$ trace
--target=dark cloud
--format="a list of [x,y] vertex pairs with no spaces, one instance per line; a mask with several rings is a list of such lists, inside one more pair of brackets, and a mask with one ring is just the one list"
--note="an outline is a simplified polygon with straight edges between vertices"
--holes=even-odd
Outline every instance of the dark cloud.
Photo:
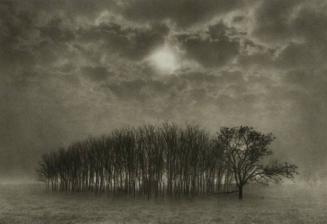
[[277,43],[284,46],[279,58],[278,63],[286,65],[286,67],[293,65],[297,66],[301,65],[305,67],[310,66],[315,67],[321,65],[322,59],[327,53],[326,48],[323,43],[327,42],[327,33],[324,28],[327,24],[327,16],[326,12],[327,6],[326,2],[322,1],[314,1],[314,5],[306,1],[285,1],[275,0],[273,1],[264,1],[256,12],[256,25],[254,31],[254,35],[258,37],[263,41],[267,43]]
[[66,42],[70,42],[74,40],[75,36],[75,35],[74,31],[67,27],[66,28],[62,18],[54,17],[48,23],[41,27],[39,27],[40,37],[41,38],[49,39],[53,42],[57,43]]
[[274,59],[276,55],[276,49],[264,46],[249,39],[245,38],[241,40],[241,51],[237,59],[239,65],[245,68],[259,67],[270,68],[274,66]]
[[264,41],[277,40],[291,38],[293,33],[292,29],[289,29],[289,25],[292,21],[292,17],[295,13],[296,6],[297,6],[303,2],[302,0],[290,0],[286,1],[280,0],[274,0],[270,1],[262,1],[259,7],[256,11],[255,16],[255,21],[256,27],[255,25],[254,33]]
[[101,12],[105,10],[109,10],[113,11],[117,10],[117,0],[95,0],[91,1],[87,0],[72,0],[68,1],[64,0],[50,0],[46,1],[40,0],[32,0],[23,2],[19,0],[5,0],[6,2],[10,2],[17,9],[21,11],[25,11],[36,12],[40,14],[42,20],[46,21],[54,16],[60,16],[64,15],[66,21],[75,21],[81,19],[85,19],[92,20],[96,18],[99,14]]
[[[253,35],[261,41],[268,45],[273,50],[271,55],[261,52],[254,55],[262,55],[261,59],[257,58],[253,59],[260,64],[288,71],[300,71],[305,72],[319,70],[326,67],[324,59],[327,55],[327,49],[324,43],[327,41],[327,34],[324,28],[327,24],[327,16],[326,12],[327,6],[326,2],[318,0],[313,2],[307,1],[282,1],[277,0],[273,1],[265,1],[261,3],[255,14],[255,23]],[[242,56],[240,62],[248,63],[252,61],[253,57]],[[315,77],[319,80],[323,77]]]
[[325,1],[318,0],[311,4],[307,1],[301,0],[292,0],[288,1],[275,0],[271,1],[263,1],[256,13],[256,25],[253,33],[265,41],[283,41],[288,40],[309,41],[313,44],[319,44],[326,41],[327,34],[324,28],[327,23],[327,17],[326,13],[327,5]]
[[291,43],[281,52],[277,59],[276,63],[280,66],[287,69],[290,68],[302,68],[306,69],[307,68],[311,68],[313,69],[321,66],[324,62],[324,56],[327,55],[326,49],[322,48],[317,49],[310,44],[304,43]]
[[322,67],[325,67],[324,59],[327,55],[327,48],[324,43],[326,43],[327,39],[327,34],[323,28],[327,25],[327,15],[320,10],[315,8],[308,8],[304,5],[298,12],[292,22],[288,25],[288,29],[293,31],[293,35],[289,36],[291,38],[297,38],[299,41],[291,41],[284,43],[286,45],[278,56],[276,60],[277,66],[281,66],[285,69],[314,69]]
[[267,52],[263,51],[265,52],[258,52],[251,54],[244,54],[239,56],[238,59],[239,64],[247,68],[255,66],[270,68],[273,66],[274,62],[273,56],[272,52]]
[[298,35],[303,36],[306,40],[311,42],[314,44],[321,44],[326,42],[327,38],[327,32],[325,28],[327,24],[327,15],[326,13],[327,5],[325,2],[325,4],[321,6],[317,4],[317,9],[315,6],[311,7],[307,6],[304,6],[300,9],[295,18],[292,25],[295,33]]
[[231,0],[227,1],[221,0],[204,0],[200,1],[194,0],[164,0],[166,1],[156,0],[152,1],[146,0],[131,0],[123,2],[122,7],[121,6],[123,15],[132,20],[137,20],[143,22],[154,21],[158,21],[169,20],[177,25],[182,27],[187,26],[205,21],[210,19],[215,16],[226,13],[241,6],[243,1],[239,0]]
[[186,52],[186,56],[199,62],[204,66],[213,67],[219,67],[224,65],[231,61],[235,57],[239,54],[240,47],[240,43],[238,38],[232,36],[234,31],[226,26],[222,22],[208,27],[208,30],[203,33],[191,33],[181,34],[177,36],[177,40],[178,40],[181,46]]
[[91,67],[93,66],[86,66],[81,68],[81,72],[88,78],[96,82],[100,82],[105,81],[109,77],[113,75],[112,72],[105,67],[101,66]]
[[121,25],[113,23],[107,24],[101,24],[79,32],[79,35],[82,41],[100,43],[100,45],[110,53],[115,53],[120,56],[134,60],[141,60],[145,56],[150,53],[153,48],[159,45],[164,43],[165,37],[168,33],[169,29],[166,25],[162,24],[154,24],[149,27],[141,28],[124,27]]
[[[20,12],[16,9],[14,4],[9,1],[2,1],[0,4],[0,42],[1,46],[0,57],[0,64],[2,69],[6,71],[3,72],[10,72],[12,68],[18,69],[20,67],[28,67],[32,64],[34,64],[34,58],[32,50],[30,46],[33,42],[33,33],[34,27],[33,23],[34,17],[30,13],[26,12]],[[23,43],[24,39],[28,43],[26,44]]]

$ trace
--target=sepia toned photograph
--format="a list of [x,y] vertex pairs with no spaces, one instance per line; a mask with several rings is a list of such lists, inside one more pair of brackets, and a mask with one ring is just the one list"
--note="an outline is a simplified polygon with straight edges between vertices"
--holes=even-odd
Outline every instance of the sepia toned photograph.
[[327,224],[327,0],[0,0],[0,224]]

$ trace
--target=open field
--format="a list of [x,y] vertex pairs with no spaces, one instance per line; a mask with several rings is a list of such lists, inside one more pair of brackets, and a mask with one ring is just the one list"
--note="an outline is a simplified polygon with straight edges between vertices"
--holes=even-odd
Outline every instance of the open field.
[[318,223],[322,224],[327,223],[327,193],[311,189],[311,193],[303,188],[286,186],[280,187],[273,186],[268,188],[261,187],[255,191],[246,189],[244,201],[239,201],[234,194],[212,196],[204,198],[176,200],[170,199],[161,199],[153,200],[112,198],[107,196],[58,193],[45,192],[41,186],[36,184],[0,184],[0,224],[32,223],[34,224],[43,223],[47,224],[76,223],[158,223],[162,224],[175,223],[185,223],[189,224],[196,223],[238,223],[247,224],[258,223],[299,224]]

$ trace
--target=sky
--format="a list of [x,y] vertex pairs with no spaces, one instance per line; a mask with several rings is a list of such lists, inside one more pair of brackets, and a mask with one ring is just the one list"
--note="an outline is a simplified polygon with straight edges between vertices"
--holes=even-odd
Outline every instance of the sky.
[[297,164],[303,177],[313,179],[327,178],[327,63],[327,2],[323,0],[142,0],[47,0],[1,0],[0,8],[0,174],[9,176],[32,175],[42,154],[90,136],[97,136],[109,133],[116,128],[169,121],[179,124],[198,124],[214,134],[223,126],[249,125],[263,132],[271,132],[277,137],[272,146],[277,157]]

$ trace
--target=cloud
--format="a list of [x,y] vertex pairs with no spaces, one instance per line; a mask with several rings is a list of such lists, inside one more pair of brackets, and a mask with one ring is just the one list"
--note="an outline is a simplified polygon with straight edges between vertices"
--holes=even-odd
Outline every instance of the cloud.
[[[252,35],[263,43],[266,48],[273,49],[271,56],[259,52],[262,58],[255,61],[284,70],[314,70],[326,67],[323,59],[327,56],[327,48],[324,43],[327,41],[327,33],[323,27],[327,26],[327,15],[326,13],[327,5],[325,1],[318,0],[312,1],[285,1],[276,0],[272,1],[263,1],[255,12],[255,23]],[[242,61],[247,63],[251,57],[244,57]]]
[[74,30],[71,29],[64,24],[63,19],[58,17],[54,17],[44,25],[40,27],[38,29],[40,33],[40,38],[43,38],[48,39],[55,43],[67,42],[71,42],[75,39],[75,35]]
[[295,35],[299,35],[303,37],[306,41],[312,42],[312,44],[321,44],[326,42],[327,38],[327,32],[324,28],[326,27],[327,23],[327,14],[326,12],[327,6],[326,2],[320,2],[325,4],[318,4],[314,6],[303,5],[299,10],[293,22],[290,27],[290,28],[294,30]]
[[280,0],[274,0],[270,1],[262,1],[258,8],[255,12],[255,23],[254,34],[264,41],[276,41],[286,39],[292,37],[292,31],[289,27],[289,25],[292,21],[292,17],[296,12],[296,7],[302,3],[302,0],[290,0],[286,1]]
[[322,66],[324,66],[324,57],[327,56],[327,49],[323,49],[326,47],[323,47],[318,49],[313,46],[309,43],[290,43],[280,54],[276,60],[276,62],[277,66],[281,66],[285,69],[294,69],[294,68],[298,69],[300,68],[307,69],[311,68],[312,69]]
[[80,29],[79,34],[80,40],[85,43],[89,42],[94,43],[99,43],[102,49],[108,51],[108,53],[113,54],[133,60],[140,60],[150,53],[153,48],[159,45],[164,43],[165,37],[168,33],[169,29],[166,25],[162,24],[154,24],[149,27],[140,28],[126,27],[122,25],[114,23],[105,23],[98,26],[93,26],[86,29]]
[[277,44],[283,47],[281,56],[289,55],[293,58],[295,53],[301,57],[305,57],[304,51],[308,51],[308,58],[301,61],[309,60],[308,66],[311,57],[315,55],[320,58],[326,53],[326,49],[322,43],[325,43],[327,39],[327,33],[324,28],[327,24],[327,16],[326,12],[327,6],[326,2],[318,0],[311,4],[307,1],[299,1],[295,0],[287,1],[273,0],[275,1],[264,1],[255,13],[255,17],[256,23],[253,31],[253,35],[262,41],[268,44]]
[[238,38],[232,36],[234,31],[222,23],[217,23],[219,24],[209,26],[205,32],[189,33],[180,34],[176,37],[182,49],[186,51],[186,57],[194,59],[200,63],[204,66],[213,67],[219,67],[225,65],[229,62],[239,54],[240,47],[240,43]]
[[124,1],[121,5],[121,11],[124,16],[129,19],[138,21],[142,22],[155,21],[160,21],[169,20],[177,25],[181,27],[185,27],[206,21],[217,15],[226,13],[241,6],[244,1],[238,0],[231,0],[227,1],[221,0],[204,0],[200,1],[194,0],[167,0],[163,1],[159,0],[130,0]]
[[108,77],[112,76],[112,72],[109,71],[106,67],[100,66],[93,67],[91,66],[85,66],[81,68],[81,72],[88,78],[93,81],[97,82],[101,82],[106,80]]
[[[1,46],[0,59],[0,64],[2,69],[4,73],[10,72],[12,68],[28,67],[33,64],[35,59],[33,55],[32,49],[30,47],[30,41],[33,45],[33,33],[34,29],[33,24],[33,16],[32,16],[26,12],[18,12],[15,7],[13,3],[5,1],[0,3],[0,19],[1,23],[0,28],[0,42]],[[23,46],[22,40],[26,40],[28,42],[27,46]]]

